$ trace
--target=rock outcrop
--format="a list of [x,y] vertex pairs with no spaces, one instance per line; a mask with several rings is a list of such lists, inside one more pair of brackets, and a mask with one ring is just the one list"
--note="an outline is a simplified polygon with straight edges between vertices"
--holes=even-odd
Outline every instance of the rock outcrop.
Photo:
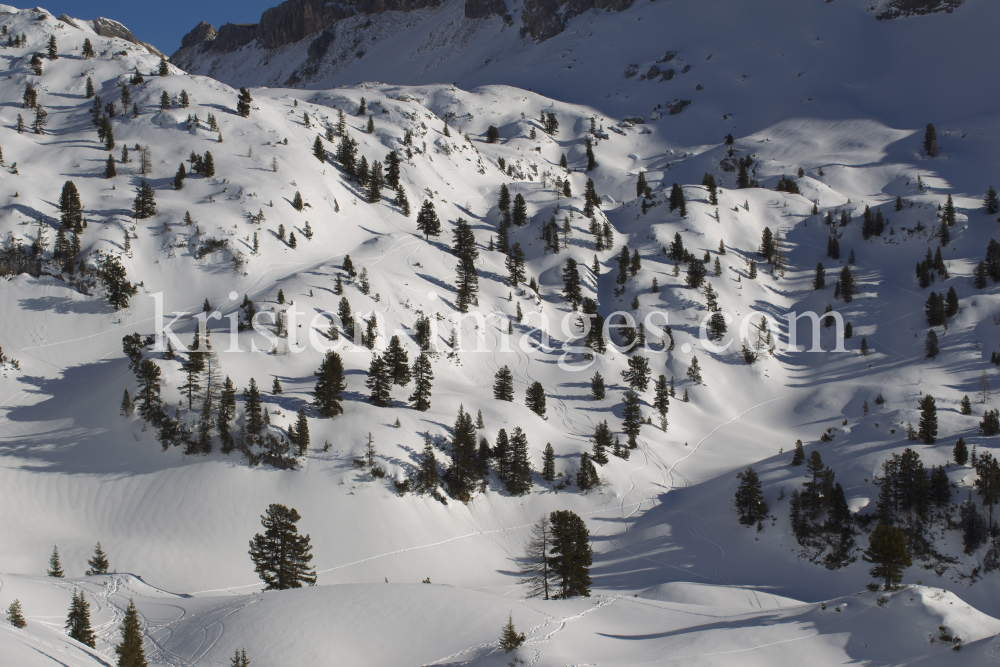
[[507,9],[504,0],[466,0],[464,9],[465,17],[473,19],[478,19],[487,18],[494,15],[503,17],[507,15]]
[[965,0],[884,0],[876,6],[875,13],[876,18],[884,20],[913,15],[922,15],[942,11],[951,12],[956,8],[963,4]]
[[526,0],[522,14],[523,32],[541,42],[562,32],[569,20],[591,9],[608,9],[620,12],[632,6],[634,0]]
[[[115,38],[119,38],[144,47],[151,53],[158,56],[163,55],[160,51],[150,44],[141,41],[132,34],[128,28],[121,24],[115,21],[101,17],[99,17],[87,22],[97,35],[104,37]],[[79,22],[64,14],[57,19],[79,29],[80,27]]]

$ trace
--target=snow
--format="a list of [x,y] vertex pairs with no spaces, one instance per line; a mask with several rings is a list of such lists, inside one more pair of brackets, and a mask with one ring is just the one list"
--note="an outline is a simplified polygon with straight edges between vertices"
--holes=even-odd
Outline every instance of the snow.
[[[642,3],[621,14],[582,15],[559,37],[460,77],[478,49],[507,48],[499,38],[446,43],[467,61],[406,61],[392,78],[364,61],[393,56],[388,42],[311,90],[254,87],[251,118],[234,115],[236,91],[224,82],[177,70],[132,89],[143,115],[113,120],[117,146],[150,145],[158,215],[136,223],[128,213],[140,176],[136,156],[109,182],[83,91],[89,75],[106,103],[134,70],[155,71],[159,59],[120,39],[93,38],[98,59],[78,58],[86,33],[26,9],[1,21],[28,36],[29,47],[6,50],[11,78],[0,80],[2,143],[7,169],[0,170],[0,239],[31,244],[43,219],[51,248],[56,233],[58,190],[66,179],[79,186],[88,221],[82,251],[92,265],[97,252],[120,254],[132,280],[143,284],[129,311],[112,313],[99,289],[83,294],[57,275],[21,275],[0,283],[0,346],[21,365],[0,370],[0,572],[0,609],[21,598],[29,624],[23,631],[0,622],[0,663],[18,665],[110,663],[123,610],[133,596],[144,619],[147,652],[155,665],[225,665],[235,648],[246,647],[254,664],[319,663],[334,654],[345,664],[508,664],[494,645],[508,613],[529,639],[517,656],[534,665],[706,664],[954,664],[956,653],[931,639],[942,625],[963,639],[962,660],[989,665],[1000,632],[994,573],[970,580],[986,549],[964,556],[955,530],[935,540],[936,547],[957,560],[937,574],[917,561],[882,608],[867,591],[868,565],[859,560],[836,572],[800,558],[787,521],[787,497],[805,471],[788,466],[795,439],[821,451],[854,509],[871,510],[877,491],[870,481],[887,455],[912,446],[928,465],[946,464],[958,437],[986,452],[996,441],[976,433],[983,405],[970,418],[957,413],[961,395],[973,397],[995,341],[996,285],[975,291],[970,275],[997,230],[979,206],[997,155],[995,93],[981,87],[966,104],[953,102],[967,80],[951,68],[984,58],[997,7],[971,0],[953,13],[878,23],[853,3],[782,3],[787,29],[775,43],[772,10],[713,0],[725,12],[689,11],[681,22],[663,20],[680,3]],[[118,416],[122,390],[136,388],[120,348],[123,334],[154,332],[154,294],[161,292],[165,311],[200,312],[204,298],[227,315],[248,295],[260,308],[273,309],[279,288],[300,310],[302,352],[250,353],[269,346],[261,335],[244,333],[220,362],[239,390],[256,378],[277,434],[308,404],[322,353],[308,345],[313,315],[337,310],[332,286],[346,254],[371,274],[371,295],[345,284],[354,311],[383,317],[382,335],[400,329],[413,360],[417,347],[407,338],[418,309],[452,315],[455,297],[450,222],[470,219],[480,245],[480,313],[514,314],[502,256],[484,249],[497,221],[496,196],[503,182],[526,198],[533,223],[512,233],[540,286],[540,300],[514,295],[526,312],[537,309],[549,318],[553,349],[539,352],[504,345],[505,320],[462,321],[465,353],[435,356],[432,410],[421,414],[404,406],[411,387],[394,389],[392,410],[370,406],[363,385],[369,351],[343,352],[349,384],[344,415],[330,421],[309,413],[312,446],[299,471],[247,466],[237,454],[187,458],[178,447],[164,452],[140,419]],[[626,355],[609,351],[584,372],[561,371],[562,267],[569,256],[579,261],[586,295],[598,299],[605,315],[639,297],[641,315],[668,310],[676,348],[650,356],[653,370],[679,381],[667,432],[646,425],[628,462],[611,456],[598,490],[554,489],[536,476],[532,495],[511,498],[496,478],[468,504],[394,492],[392,481],[414,473],[426,433],[443,443],[459,409],[482,410],[490,442],[500,428],[524,427],[536,469],[547,441],[556,449],[558,470],[573,474],[599,420],[619,431]],[[595,552],[593,598],[559,601],[523,600],[515,563],[537,517],[561,508],[586,518]],[[698,339],[705,297],[687,288],[662,251],[677,231],[697,256],[726,244],[722,277],[708,277],[736,328],[753,310],[778,318],[779,353],[753,368],[741,363],[738,340],[725,352],[713,352]],[[580,40],[589,20],[606,32],[629,28],[655,59],[669,46],[699,69],[663,84],[625,80],[621,63],[607,56],[580,68],[604,87],[539,83],[554,70],[526,62]],[[411,129],[418,152],[402,172],[413,215],[405,218],[387,201],[370,206],[331,162],[320,165],[310,153],[318,121],[334,121],[343,108],[361,156],[380,161]],[[246,546],[272,501],[295,507],[313,541],[318,587],[262,595]],[[940,335],[942,354],[923,360],[924,300],[911,268],[935,247],[936,207],[951,191],[960,212],[945,254],[951,279],[963,309]],[[788,352],[785,312],[821,311],[829,302],[855,327],[849,355]],[[775,519],[759,532],[739,526],[731,506],[737,470],[757,468]],[[663,89],[705,67],[720,81],[681,114],[652,120]],[[99,641],[95,654],[66,639],[61,626],[75,585],[91,599]],[[613,249],[596,253],[580,212],[587,177],[592,176],[616,235]],[[790,266],[784,278],[746,277],[764,227],[781,232]],[[51,120],[46,136],[13,132],[25,80],[35,81]],[[572,244],[557,255],[543,254],[538,230],[558,203],[575,211]],[[927,446],[904,439],[922,393],[938,397],[940,440]],[[734,191],[735,175],[718,169],[731,130],[740,156],[755,154],[761,189]],[[597,142],[598,170],[584,173],[584,138],[593,115],[605,130],[638,113],[648,120]],[[825,258],[827,230],[811,207],[854,211],[841,239],[841,263]],[[850,305],[831,299],[832,281],[853,247],[861,292]],[[181,192],[170,188],[178,164],[207,149],[216,158],[216,178],[189,177]],[[623,243],[641,252],[643,269],[616,298],[614,258]],[[416,233],[414,217],[429,188],[446,232],[429,243]],[[894,233],[862,242],[859,224],[864,205],[883,205]],[[372,432],[387,482],[351,467]],[[838,40],[870,44],[911,59],[876,67]],[[27,61],[52,33],[62,56],[34,78]],[[492,399],[493,373],[505,364],[515,373],[515,403]],[[547,389],[548,417],[542,420],[522,405],[526,386],[537,379]],[[101,540],[116,574],[81,577],[96,540]],[[550,185],[564,152],[572,168],[572,200],[557,200]],[[642,216],[633,184],[642,169],[661,203]],[[180,400],[180,363],[160,360],[168,404]],[[228,241],[231,249],[195,260],[196,231]],[[942,155],[932,161],[919,154],[923,125],[937,124]],[[688,217],[669,212],[663,199],[674,181],[686,187]],[[699,183],[707,171],[723,182],[717,219]],[[950,463],[954,501],[965,497],[975,473]],[[52,544],[58,544],[69,580],[43,576]],[[163,91],[192,96],[192,108],[156,111]],[[800,196],[773,192],[777,180],[801,168]],[[789,48],[761,73],[756,42]],[[598,369],[609,384],[606,400],[591,401],[588,380]],[[811,65],[809,93],[775,73],[803,69]],[[561,131],[549,138],[535,120],[543,110],[557,113]],[[827,266],[827,290],[817,294],[810,284],[817,260]],[[373,136],[354,113],[363,95],[376,122]],[[693,387],[684,377],[695,353],[707,384]],[[296,232],[298,249],[289,249],[274,234],[279,223]],[[248,259],[242,274],[228,266],[235,248]],[[231,343],[216,322],[212,341],[221,352]],[[224,141],[204,127],[208,112],[217,116]],[[502,156],[522,177],[512,180],[496,167]],[[299,214],[289,204],[297,190],[311,206]],[[186,344],[195,324],[187,318],[175,330]],[[501,144],[483,142],[489,124],[500,129]],[[187,114],[198,114],[203,129],[185,131]],[[275,376],[285,388],[279,397],[266,392]],[[448,21],[453,2],[427,20]],[[436,344],[443,349],[449,328],[440,322]],[[810,324],[802,323],[797,342],[811,341]],[[300,233],[308,219],[316,235],[310,242]],[[863,334],[874,353],[856,355]],[[797,105],[811,93],[825,105]],[[481,331],[486,353],[472,352]],[[249,254],[255,230],[261,254]],[[597,253],[601,276],[588,271]],[[923,49],[932,33],[942,46]],[[198,230],[181,223],[189,210]]]

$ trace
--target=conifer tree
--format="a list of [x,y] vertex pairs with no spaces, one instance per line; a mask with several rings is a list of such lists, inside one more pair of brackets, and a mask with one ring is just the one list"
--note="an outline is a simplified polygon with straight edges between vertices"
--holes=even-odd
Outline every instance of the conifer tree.
[[239,91],[236,108],[237,115],[244,117],[249,117],[251,109],[252,98],[249,90],[242,86]]
[[313,393],[314,401],[317,411],[322,417],[331,418],[343,413],[341,402],[343,398],[343,392],[347,386],[344,374],[343,360],[335,351],[328,351],[318,371],[313,374],[318,378]]
[[92,99],[95,95],[95,90],[92,78],[88,76],[86,84],[85,95],[87,99]]
[[822,263],[817,263],[815,275],[813,282],[813,286],[814,290],[823,290],[825,287],[825,271]]
[[636,355],[628,358],[628,371],[621,371],[621,376],[633,390],[646,391],[650,377],[649,361],[646,357]]
[[85,38],[83,46],[82,53],[85,59],[89,59],[96,56],[93,46],[89,38]]
[[750,526],[767,518],[768,508],[763,495],[762,486],[758,475],[751,466],[745,470],[737,473],[737,479],[741,480],[736,493],[734,504],[739,516],[739,522],[743,525]]
[[573,258],[569,258],[566,263],[562,272],[562,276],[564,284],[563,294],[566,299],[571,305],[573,310],[577,310],[582,300],[582,295],[580,278],[577,263]]
[[250,662],[245,649],[234,650],[234,654],[231,660],[229,667],[250,667]]
[[514,198],[512,214],[512,221],[514,225],[520,227],[528,223],[528,217],[526,201],[521,193],[518,193]]
[[846,304],[852,301],[855,290],[855,281],[853,272],[850,270],[849,266],[844,266],[841,271],[839,283],[841,295]]
[[924,153],[931,158],[936,157],[939,153],[937,142],[936,129],[933,124],[927,124],[925,131],[923,146]]
[[543,465],[541,473],[541,477],[546,481],[550,482],[554,480],[556,475],[555,464],[555,454],[551,443],[547,443],[543,453]]
[[912,564],[905,534],[899,527],[885,525],[878,525],[869,537],[869,546],[862,556],[863,561],[874,564],[869,573],[874,578],[884,582],[884,590],[889,590],[896,587],[902,580],[903,570]]
[[627,435],[629,448],[632,449],[636,448],[638,444],[636,439],[640,432],[640,427],[643,422],[640,409],[640,398],[634,391],[630,390],[624,394],[622,416],[622,431]]
[[64,572],[61,566],[59,554],[57,546],[54,546],[51,556],[50,555],[49,567],[47,571],[47,576],[58,578],[64,578]]
[[660,374],[655,384],[655,395],[653,403],[653,408],[659,413],[661,429],[666,431],[667,425],[667,415],[669,408],[669,387],[665,375]]
[[313,145],[312,152],[314,156],[318,160],[322,163],[326,161],[326,151],[321,137],[317,135]]
[[557,597],[566,598],[576,596],[589,597],[591,581],[589,569],[592,563],[592,550],[586,525],[579,516],[569,510],[553,511],[549,517],[552,532],[551,563],[560,590]]
[[371,360],[365,385],[370,391],[369,402],[378,407],[389,407],[391,403],[391,396],[392,378],[387,364],[384,358],[377,354],[373,354]]
[[536,381],[529,386],[526,392],[526,406],[541,417],[545,417],[546,407],[546,398],[544,388],[541,383]]
[[[118,657],[117,667],[148,667],[143,647],[143,636],[136,607],[133,599],[130,599],[130,604],[126,610],[122,625],[122,641],[114,648]],[[165,65],[165,59],[161,64],[161,70]]]
[[931,359],[936,357],[939,352],[937,336],[933,329],[929,329],[925,338],[925,358]]
[[109,563],[106,555],[101,546],[100,541],[96,545],[93,558],[88,560],[89,569],[85,572],[85,576],[100,575],[107,574],[109,567]]
[[[186,177],[186,171],[183,163],[181,163],[175,175],[173,184],[174,190],[181,190],[183,187],[184,181]],[[113,166],[114,162],[112,156],[109,155],[109,165]]]
[[693,356],[691,363],[686,373],[688,378],[695,384],[701,384],[702,380],[700,371],[700,367],[696,356]]
[[441,225],[434,206],[433,202],[426,200],[422,206],[417,218],[417,229],[424,233],[425,239],[429,239],[429,235],[438,236],[441,234]]
[[791,463],[792,466],[797,466],[802,464],[805,460],[805,456],[802,442],[799,438],[796,442],[792,460]]
[[65,626],[71,638],[91,648],[96,648],[96,637],[92,629],[90,617],[90,606],[85,597],[84,592],[74,589],[71,605]]
[[971,415],[972,411],[971,402],[966,394],[960,401],[960,413],[967,416]]
[[302,518],[295,509],[286,507],[280,504],[270,504],[265,514],[261,516],[261,523],[265,530],[263,534],[259,533],[251,540],[249,553],[255,566],[255,570],[265,585],[264,590],[284,590],[292,588],[300,588],[304,584],[311,586],[316,584],[316,573],[308,567],[312,559],[310,535],[298,535],[297,523]]
[[411,404],[417,411],[427,411],[430,407],[430,403],[433,375],[430,359],[425,352],[421,352],[414,361],[412,373],[415,385],[413,394],[408,398]]
[[471,416],[464,411],[464,406],[460,406],[459,413],[453,428],[453,434],[451,442],[451,464],[446,471],[445,478],[448,494],[452,497],[463,502],[470,500],[478,479],[476,468],[476,430]]
[[139,364],[136,375],[139,385],[139,389],[136,395],[136,407],[140,415],[147,421],[157,423],[162,413],[161,388],[161,373],[159,367],[150,359],[143,359]]
[[953,457],[955,462],[960,466],[965,466],[968,461],[968,449],[964,439],[960,437],[953,449]]
[[[508,272],[508,281],[512,287],[516,287],[525,280],[525,254],[521,247],[520,243],[515,243],[510,249],[505,262],[505,266]],[[518,302],[518,307],[520,306],[520,302]]]
[[50,35],[47,48],[47,53],[49,61],[53,61],[58,59],[58,54],[57,43],[55,35]]
[[587,160],[586,171],[589,172],[595,170],[597,165],[592,143],[589,135],[586,140],[586,156]]
[[515,427],[510,436],[510,466],[509,475],[506,484],[507,490],[513,495],[524,495],[530,492],[532,485],[532,475],[530,462],[528,456],[528,445],[527,438],[520,427]]
[[919,400],[919,406],[921,410],[921,416],[918,425],[918,435],[921,441],[926,444],[933,444],[937,436],[938,425],[936,411],[936,403],[933,396],[928,394]]
[[439,485],[439,473],[432,443],[429,436],[425,436],[425,441],[423,453],[423,458],[417,474],[417,491],[422,494],[435,492]]
[[505,654],[517,649],[521,647],[525,640],[525,633],[517,633],[513,623],[511,614],[509,617],[508,622],[502,629],[501,635],[498,643],[498,647],[503,650]]
[[513,384],[513,376],[508,366],[505,365],[496,372],[494,386],[494,398],[498,400],[514,401]]
[[591,395],[594,400],[604,400],[606,393],[604,380],[598,370],[591,380]]
[[867,356],[869,352],[868,345],[866,339],[866,337],[862,337],[860,348],[860,352],[861,356]]
[[585,493],[596,486],[600,483],[596,469],[589,453],[583,452],[580,458],[579,469],[576,476],[576,482],[581,491]]
[[996,213],[1000,207],[1000,201],[998,198],[997,192],[992,185],[987,190],[984,199],[984,207],[986,210],[987,214],[991,215]]
[[7,610],[7,620],[12,626],[19,629],[23,629],[27,624],[24,618],[21,604],[19,600],[15,599],[9,606]]
[[543,515],[532,527],[532,537],[525,547],[525,554],[521,560],[519,572],[521,576],[518,583],[527,586],[525,596],[529,598],[542,596],[547,601],[555,588],[555,573],[552,567],[552,538],[551,525],[548,516]]

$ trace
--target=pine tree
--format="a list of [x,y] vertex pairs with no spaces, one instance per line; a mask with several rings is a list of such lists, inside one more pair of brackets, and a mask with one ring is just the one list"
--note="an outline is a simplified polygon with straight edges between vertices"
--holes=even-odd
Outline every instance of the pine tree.
[[956,212],[951,193],[949,193],[943,210],[941,219],[943,223],[947,224],[949,227],[954,225],[956,221]]
[[19,629],[23,629],[27,624],[24,618],[20,601],[16,599],[9,605],[7,612],[7,620],[12,626]]
[[955,462],[960,466],[965,466],[968,461],[968,449],[964,439],[960,437],[953,449],[953,457]]
[[130,603],[126,610],[121,628],[122,636],[121,642],[115,646],[115,651],[118,657],[117,667],[148,667],[143,647],[143,635],[139,620],[139,616],[134,603],[134,599],[130,599]]
[[95,91],[93,81],[91,77],[87,78],[86,86],[85,95],[87,99],[92,99],[95,95]]
[[426,200],[422,206],[417,218],[417,229],[425,234],[425,239],[429,239],[429,235],[438,236],[441,234],[441,225],[434,206],[433,202]]
[[792,460],[791,463],[792,466],[797,466],[802,464],[805,460],[805,456],[802,441],[797,439],[796,442]]
[[100,575],[107,574],[109,567],[109,563],[106,555],[101,546],[100,541],[96,545],[93,558],[87,560],[90,567],[85,573],[85,576]]
[[550,482],[554,480],[556,476],[555,463],[555,454],[551,443],[547,443],[543,453],[543,465],[541,475],[544,480]]
[[71,605],[65,626],[71,638],[91,648],[96,648],[96,638],[91,625],[89,604],[86,599],[84,592],[74,589]]
[[1000,207],[1000,201],[998,198],[997,192],[993,186],[990,186],[986,192],[984,199],[984,207],[986,210],[987,214],[991,215],[996,213]]
[[64,578],[64,572],[61,566],[59,554],[57,546],[54,546],[51,556],[50,555],[49,567],[47,571],[47,576],[58,578]]
[[464,411],[464,406],[460,406],[459,413],[453,428],[453,433],[451,443],[451,464],[446,471],[445,480],[449,496],[464,502],[468,502],[478,482],[476,454],[476,430],[471,416]]
[[628,370],[620,372],[622,377],[633,390],[646,391],[650,377],[650,371],[647,357],[636,355],[628,359]]
[[322,417],[331,418],[343,413],[341,402],[343,398],[343,392],[347,386],[344,374],[343,360],[336,352],[328,351],[318,371],[313,374],[318,378],[313,393],[315,406],[318,412]]
[[528,223],[528,217],[526,201],[521,193],[518,193],[514,198],[512,214],[512,221],[515,226],[520,227]]
[[300,536],[296,525],[301,518],[297,511],[278,504],[270,504],[265,515],[261,515],[261,522],[265,530],[264,534],[259,533],[251,540],[249,553],[255,566],[255,570],[265,584],[264,590],[284,590],[292,588],[300,588],[304,583],[311,586],[316,584],[316,573],[308,567],[312,558],[309,534]]
[[96,53],[91,42],[89,38],[85,38],[83,46],[82,53],[85,59],[89,59],[95,57]]
[[937,336],[933,329],[928,329],[925,339],[925,358],[931,359],[936,357],[939,352]]
[[509,617],[508,622],[502,629],[500,638],[498,642],[498,647],[504,651],[504,653],[508,653],[521,647],[525,640],[525,633],[517,633],[513,623],[511,614]]
[[764,520],[767,516],[768,508],[763,495],[762,486],[758,475],[751,466],[744,471],[737,473],[737,479],[741,480],[736,493],[734,504],[739,515],[739,522],[743,525],[749,526]]
[[860,352],[861,356],[868,356],[869,351],[867,342],[866,337],[862,337],[860,348]]
[[817,263],[815,275],[813,282],[813,286],[814,290],[823,290],[825,287],[825,271],[822,263]]
[[508,366],[505,365],[496,372],[494,386],[494,398],[498,400],[514,401],[513,382],[513,376]]
[[434,493],[439,485],[439,476],[436,459],[431,441],[429,436],[425,436],[425,442],[422,461],[417,474],[417,491],[420,493]]
[[591,489],[599,485],[600,482],[596,470],[589,453],[583,452],[580,458],[579,469],[576,476],[577,486],[585,493]]
[[373,354],[371,360],[365,384],[370,391],[369,402],[378,407],[389,407],[391,403],[391,396],[392,378],[387,364],[384,358],[377,354]]
[[546,397],[543,385],[537,381],[528,386],[526,393],[526,406],[541,417],[545,417],[546,407]]
[[586,171],[589,172],[595,170],[597,165],[592,143],[589,135],[586,140],[586,156],[587,160]]
[[921,441],[926,444],[933,444],[937,436],[938,425],[936,411],[936,403],[933,396],[928,394],[919,400],[919,406],[921,410],[921,416],[918,425],[918,435]]
[[145,420],[157,423],[162,413],[162,402],[160,397],[161,389],[161,371],[154,361],[144,358],[140,363],[136,372],[136,377],[139,384],[139,389],[136,395],[136,406],[139,413]]
[[624,394],[622,416],[622,431],[627,435],[629,448],[633,449],[639,446],[636,439],[640,433],[640,427],[643,422],[640,409],[640,398],[634,391],[630,390]]
[[[186,171],[183,163],[181,163],[175,175],[173,184],[174,190],[181,190],[183,187],[184,181],[186,177]],[[113,168],[114,162],[112,156],[109,155],[109,164]]]
[[509,475],[506,485],[508,491],[513,495],[524,495],[530,492],[533,484],[530,462],[528,458],[528,445],[527,438],[520,427],[515,427],[510,436],[510,466]]
[[606,393],[604,380],[599,372],[595,372],[595,374],[592,378],[591,383],[591,395],[594,400],[604,400]]
[[237,650],[234,650],[234,654],[231,660],[229,667],[250,667],[250,662],[245,649],[241,649]]
[[569,258],[562,272],[562,276],[564,284],[563,294],[566,299],[571,305],[573,310],[577,310],[582,300],[582,295],[580,278],[576,260]]
[[862,556],[863,561],[874,564],[869,573],[873,578],[883,581],[885,591],[896,587],[902,580],[903,570],[912,564],[905,534],[900,528],[886,525],[878,525],[872,533],[869,539],[869,546]]
[[971,402],[966,394],[960,401],[960,413],[967,416],[971,415],[972,411]]
[[50,35],[47,48],[47,53],[49,61],[53,61],[58,59],[58,52],[56,39],[55,35]]
[[936,157],[939,153],[937,142],[936,130],[933,124],[929,124],[926,126],[923,147],[924,153],[931,158]]
[[326,151],[321,137],[317,135],[313,145],[312,152],[314,156],[318,160],[322,163],[326,161]]
[[252,98],[248,89],[244,87],[240,87],[236,108],[236,113],[242,117],[249,117],[251,109]]
[[552,532],[551,565],[560,589],[558,597],[565,598],[579,595],[589,598],[591,581],[589,571],[592,561],[592,550],[586,525],[579,516],[569,510],[553,511],[549,517]]
[[430,403],[433,375],[431,364],[428,355],[422,351],[414,361],[412,374],[415,386],[413,394],[408,398],[411,404],[417,411],[427,411],[430,407]]
[[593,441],[591,459],[596,463],[602,466],[608,464],[607,448],[612,446],[612,434],[606,420],[598,422],[592,437]]
[[152,187],[143,179],[136,190],[136,195],[133,205],[133,214],[136,219],[146,219],[156,215],[156,206]]
[[653,408],[660,414],[660,419],[661,429],[665,431],[667,427],[667,415],[669,408],[669,387],[665,375],[660,374],[655,384],[655,395],[653,403]]
[[520,564],[519,573],[521,577],[517,583],[528,586],[524,595],[529,598],[542,596],[545,600],[549,599],[551,592],[555,590],[555,573],[552,566],[552,556],[550,552],[552,545],[552,532],[549,517],[544,515],[532,526],[532,537],[525,547],[525,552]]
[[702,380],[700,371],[700,367],[696,356],[693,356],[689,367],[686,374],[689,379],[695,384],[701,384]]

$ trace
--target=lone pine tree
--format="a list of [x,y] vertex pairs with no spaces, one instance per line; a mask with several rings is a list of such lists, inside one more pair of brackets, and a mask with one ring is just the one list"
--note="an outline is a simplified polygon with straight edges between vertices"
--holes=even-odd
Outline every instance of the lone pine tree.
[[99,541],[95,548],[93,557],[88,560],[89,569],[84,573],[87,576],[107,574],[109,568],[109,564],[107,556],[101,546]]
[[54,546],[49,562],[49,567],[47,571],[47,576],[58,578],[64,578],[65,574],[61,566],[60,558],[57,546]]
[[918,425],[918,436],[923,443],[928,444],[933,444],[937,436],[938,424],[936,412],[936,403],[933,396],[926,394],[919,402],[921,413],[920,419]]
[[122,637],[121,642],[115,646],[115,651],[118,657],[117,667],[147,667],[147,661],[145,657],[143,646],[144,636],[139,621],[139,616],[133,599],[130,599],[121,627]]
[[874,564],[869,572],[872,577],[884,582],[884,590],[889,590],[896,587],[902,580],[903,570],[912,564],[905,533],[899,527],[884,525],[878,525],[869,537],[869,547],[862,555],[863,561]]
[[551,563],[559,590],[558,597],[565,598],[576,596],[590,597],[591,580],[589,572],[592,561],[592,550],[586,525],[580,517],[570,510],[553,511],[549,516],[552,534]]
[[766,518],[768,510],[763,494],[761,482],[757,473],[751,466],[740,472],[736,476],[740,481],[734,500],[734,504],[739,517],[739,522],[743,525],[749,526],[759,522]]
[[15,599],[9,606],[7,610],[7,621],[16,628],[20,629],[25,628],[27,624],[24,618],[21,604],[19,600]]
[[257,573],[265,584],[264,590],[284,590],[292,588],[300,588],[304,583],[311,586],[316,584],[316,573],[308,567],[312,559],[310,539],[309,535],[300,536],[296,525],[301,518],[297,511],[278,504],[271,504],[260,520],[266,532],[256,534],[250,542],[249,552]]
[[343,392],[347,386],[342,358],[335,351],[328,351],[318,371],[313,374],[318,378],[313,392],[315,406],[320,415],[327,418],[331,418],[343,413],[341,403],[343,399]]

